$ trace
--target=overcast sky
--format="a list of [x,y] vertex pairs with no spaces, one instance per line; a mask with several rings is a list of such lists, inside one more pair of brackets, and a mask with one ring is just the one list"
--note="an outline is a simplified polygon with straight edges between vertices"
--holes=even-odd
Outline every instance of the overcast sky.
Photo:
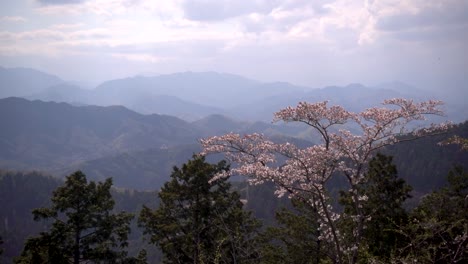
[[95,82],[138,74],[167,73],[186,71],[213,71],[231,73],[263,81],[283,81],[314,87],[329,85],[342,85],[353,82],[371,84],[399,80],[419,87],[451,91],[468,89],[468,0],[297,0],[32,0],[2,0],[0,5],[0,65],[6,67],[32,67],[71,80]]

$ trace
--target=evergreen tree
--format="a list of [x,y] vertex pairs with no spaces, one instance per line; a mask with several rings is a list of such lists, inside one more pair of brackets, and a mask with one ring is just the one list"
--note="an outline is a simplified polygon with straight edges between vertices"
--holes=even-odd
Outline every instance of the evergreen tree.
[[284,208],[276,212],[276,220],[278,225],[267,228],[264,237],[270,243],[266,243],[263,249],[263,256],[262,263],[306,264],[319,263],[327,253],[327,247],[326,242],[319,239],[319,226],[317,221],[318,217],[316,210],[307,204],[296,199],[291,199],[294,209],[292,210]]
[[[3,240],[1,236],[0,237],[0,246],[4,245],[3,244]],[[0,247],[0,257],[3,253],[3,249],[4,248]]]
[[403,179],[398,178],[396,166],[392,162],[392,157],[383,155],[379,153],[370,160],[368,172],[365,177],[362,183],[358,185],[359,191],[368,201],[360,208],[354,208],[352,200],[353,191],[340,193],[340,202],[344,207],[345,214],[341,222],[341,230],[345,236],[352,237],[351,228],[355,222],[352,216],[357,215],[357,210],[361,210],[359,214],[367,216],[366,227],[362,232],[362,242],[365,245],[360,253],[360,262],[368,262],[370,257],[381,261],[388,262],[398,246],[404,244],[404,238],[397,230],[406,223],[408,218],[406,210],[402,207],[405,200],[410,197],[411,186],[407,185]]
[[17,259],[17,263],[87,263],[91,262],[98,263],[115,263],[124,262],[126,255],[124,249],[127,245],[127,237],[130,230],[129,223],[134,216],[124,212],[116,214],[112,213],[114,205],[110,190],[113,181],[109,179],[102,183],[88,182],[83,172],[78,171],[66,177],[65,184],[55,190],[51,199],[53,205],[49,208],[41,208],[33,210],[34,220],[49,219],[53,221],[49,231],[40,233],[38,237],[27,239],[22,255]]
[[161,202],[159,207],[155,210],[144,207],[140,214],[139,222],[145,229],[146,234],[150,235],[151,243],[157,244],[161,249],[164,255],[164,263],[247,263],[258,258],[257,250],[255,241],[259,223],[247,212],[242,209],[243,205],[238,193],[230,191],[231,184],[224,178],[212,179],[216,174],[226,172],[229,168],[223,160],[215,165],[207,164],[203,156],[195,156],[180,168],[175,167],[171,176],[171,180],[164,185],[159,194]]
[[406,262],[430,263],[468,263],[468,172],[464,171],[461,167],[456,167],[449,172],[448,179],[449,185],[424,197],[419,206],[411,213],[411,221],[403,232],[411,242],[401,252],[403,257]]

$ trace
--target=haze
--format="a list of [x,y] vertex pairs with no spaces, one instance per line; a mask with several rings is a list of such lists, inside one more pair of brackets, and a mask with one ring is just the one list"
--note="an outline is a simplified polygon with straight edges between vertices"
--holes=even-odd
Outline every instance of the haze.
[[466,51],[468,34],[468,2],[459,0],[429,1],[378,0],[360,1],[330,0],[310,1],[296,0],[284,1],[184,0],[168,1],[130,0],[20,0],[16,1],[2,1],[0,12],[0,65],[6,67],[30,67],[54,74],[66,80],[78,81],[92,86],[107,80],[140,74],[149,75],[189,71],[212,71],[230,73],[261,81],[282,81],[315,88],[330,85],[344,85],[355,82],[371,85],[398,80],[420,88],[454,94],[467,90],[468,56]]

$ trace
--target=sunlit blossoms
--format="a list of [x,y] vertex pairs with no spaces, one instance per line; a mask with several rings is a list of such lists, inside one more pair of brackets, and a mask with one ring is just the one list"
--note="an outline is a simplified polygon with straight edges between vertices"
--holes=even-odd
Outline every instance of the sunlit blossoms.
[[[418,127],[411,125],[413,121],[424,121],[428,115],[444,115],[440,108],[443,102],[432,100],[418,103],[404,99],[391,99],[384,101],[383,107],[373,107],[358,113],[349,112],[340,106],[328,106],[328,102],[309,103],[301,102],[295,107],[288,107],[275,113],[275,121],[304,123],[313,128],[321,138],[321,144],[301,149],[290,143],[277,144],[258,134],[242,135],[232,133],[201,140],[204,155],[211,153],[225,153],[228,160],[239,165],[228,173],[247,176],[252,184],[258,184],[271,180],[277,187],[276,193],[280,196],[285,194],[296,197],[306,202],[320,214],[320,227],[321,237],[334,245],[334,262],[341,263],[348,261],[352,263],[356,261],[356,255],[360,245],[360,235],[370,217],[361,212],[362,204],[367,202],[366,197],[360,194],[357,186],[363,178],[367,170],[367,164],[377,150],[388,145],[442,132],[448,128],[449,124],[430,124],[423,126],[418,122]],[[350,216],[358,223],[353,231],[355,239],[352,245],[345,245],[336,224],[341,215],[333,209],[325,185],[334,175],[344,177],[350,186],[350,192],[357,215]]]
[[460,146],[462,150],[468,151],[468,139],[460,137],[456,135],[444,141],[439,143],[441,145],[452,145],[450,144],[458,145]]

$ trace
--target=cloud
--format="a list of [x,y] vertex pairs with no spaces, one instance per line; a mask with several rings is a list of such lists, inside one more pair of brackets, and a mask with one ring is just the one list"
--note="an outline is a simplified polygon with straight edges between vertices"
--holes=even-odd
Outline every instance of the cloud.
[[[287,80],[315,86],[356,81],[401,79],[410,80],[423,72],[429,82],[435,81],[438,72],[461,72],[454,65],[466,65],[468,34],[468,2],[457,0],[429,1],[425,0],[313,0],[177,0],[167,1],[145,0],[107,0],[71,1],[33,0],[42,4],[28,5],[31,16],[24,16],[28,21],[28,28],[11,23],[23,19],[0,18],[3,26],[0,30],[0,53],[10,57],[19,54],[42,57],[44,65],[54,58],[62,58],[64,66],[71,62],[69,58],[79,59],[86,56],[88,64],[83,64],[83,71],[92,72],[87,67],[95,61],[112,67],[120,63],[128,68],[135,66],[147,67],[162,72],[188,70],[216,70],[236,73],[254,78],[273,80]],[[454,61],[453,65],[433,66],[428,58],[436,55],[447,61]]]
[[112,53],[111,56],[120,59],[124,59],[124,60],[140,62],[147,63],[158,63],[169,60],[166,58],[162,58],[155,56],[151,54],[147,54],[143,53],[139,54],[135,54],[117,53]]
[[87,1],[88,0],[35,0],[38,2],[45,5],[59,5],[74,4],[83,3]]
[[49,27],[49,28],[57,30],[71,30],[82,27],[86,24],[82,23],[71,23],[69,24],[55,24]]
[[376,34],[388,34],[392,35],[396,38],[409,41],[430,41],[430,35],[433,35],[433,40],[439,40],[442,35],[451,35],[457,38],[455,34],[445,34],[446,31],[452,31],[458,28],[460,31],[468,26],[468,2],[455,0],[435,1],[427,1],[417,0],[408,2],[395,0],[387,2],[379,0],[371,1],[367,8],[374,22],[373,29]]
[[[36,9],[40,14],[61,16],[68,15],[78,16],[88,14],[102,16],[118,16],[127,14],[131,12],[152,14],[153,16],[166,17],[171,17],[174,15],[182,12],[177,4],[179,1],[166,1],[144,0],[96,0],[92,1],[86,0],[74,0],[70,1],[62,0],[58,0],[56,4],[44,4],[36,8]],[[52,0],[40,0],[47,2]]]
[[182,2],[182,7],[185,17],[191,20],[202,21],[219,21],[251,13],[262,13],[262,14],[271,12],[282,1],[274,0],[253,0],[249,1],[227,0],[186,0]]
[[450,26],[448,25],[464,24],[468,23],[468,2],[464,1],[459,1],[455,2],[451,1],[447,1],[445,5],[423,5],[415,12],[409,12],[412,10],[400,10],[393,14],[380,16],[377,24],[377,28],[384,31],[396,31],[414,28],[441,27]]
[[2,22],[26,22],[27,20],[26,18],[19,16],[3,16],[5,17],[1,17],[0,20]]

